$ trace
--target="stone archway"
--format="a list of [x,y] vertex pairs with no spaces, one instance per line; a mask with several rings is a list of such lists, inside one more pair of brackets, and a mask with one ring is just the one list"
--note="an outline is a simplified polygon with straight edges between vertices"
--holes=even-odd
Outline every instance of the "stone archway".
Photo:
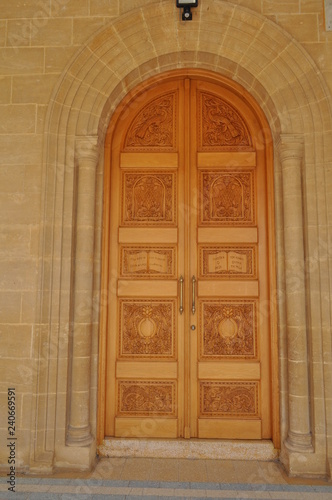
[[[202,68],[219,73],[239,83],[254,97],[267,117],[275,143],[275,166],[278,288],[281,384],[280,388],[282,459],[291,473],[326,474],[326,459],[332,460],[331,444],[327,436],[331,435],[331,402],[324,397],[332,391],[328,375],[332,356],[323,353],[322,346],[331,347],[329,332],[330,307],[325,279],[328,274],[327,246],[329,202],[322,187],[329,182],[327,165],[332,157],[326,138],[331,129],[331,102],[324,81],[308,55],[296,41],[271,21],[247,9],[220,0],[207,2],[200,10],[196,20],[184,27],[178,25],[178,11],[167,0],[145,6],[117,19],[109,26],[92,37],[66,68],[49,104],[45,134],[43,240],[41,248],[40,289],[42,307],[38,320],[39,333],[36,347],[36,405],[33,410],[36,423],[35,445],[31,467],[68,464],[72,467],[89,467],[95,454],[98,335],[98,304],[101,300],[99,279],[103,159],[100,154],[109,120],[117,105],[129,91],[149,77],[176,68]],[[305,413],[300,428],[296,427],[294,417],[299,409]],[[308,381],[299,387],[294,373]],[[305,259],[311,264],[309,281],[305,266]],[[296,243],[288,236],[296,227]],[[295,201],[297,210],[288,212]],[[308,347],[311,370],[310,374],[307,357]]]

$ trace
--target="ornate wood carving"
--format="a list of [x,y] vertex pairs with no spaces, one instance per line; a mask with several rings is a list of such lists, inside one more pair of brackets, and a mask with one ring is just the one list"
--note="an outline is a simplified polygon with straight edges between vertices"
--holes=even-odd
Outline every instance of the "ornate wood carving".
[[199,93],[200,120],[199,127],[199,142],[201,150],[233,150],[237,151],[242,150],[247,150],[252,148],[252,142],[246,125],[243,119],[237,110],[220,98],[212,94],[206,93]]
[[254,171],[230,171],[216,170],[214,171],[202,171],[200,181],[200,191],[202,199],[200,218],[200,224],[212,226],[216,225],[220,226],[227,225],[246,226],[253,225],[255,217],[254,190]]
[[175,358],[175,319],[174,314],[176,301],[174,299],[156,300],[140,300],[120,299],[120,332],[119,355],[120,358],[128,357],[133,358]]
[[257,328],[256,301],[251,300],[239,301],[230,301],[214,300],[212,301],[201,301],[200,308],[201,342],[200,351],[200,355],[202,359],[229,358],[255,358],[257,353]]
[[176,247],[162,246],[132,246],[122,246],[120,252],[120,275],[124,277],[145,279],[175,278],[176,260]]
[[152,381],[119,381],[118,386],[118,416],[162,416],[167,417],[176,416],[176,382]]
[[254,279],[257,277],[256,264],[256,246],[221,246],[200,246],[200,278],[214,279],[216,278],[223,279]]
[[175,118],[176,110],[176,93],[171,93],[159,97],[146,105],[135,117],[128,131],[125,141],[125,151],[136,150],[147,150],[152,149],[171,150],[175,148],[175,142],[176,122]]
[[175,225],[176,187],[176,173],[153,172],[136,172],[134,173],[125,172],[122,179],[123,193],[123,204],[122,223],[125,225],[142,225],[146,226],[157,225]]
[[258,408],[258,382],[200,382],[200,398],[201,416],[214,418],[219,417],[259,417]]

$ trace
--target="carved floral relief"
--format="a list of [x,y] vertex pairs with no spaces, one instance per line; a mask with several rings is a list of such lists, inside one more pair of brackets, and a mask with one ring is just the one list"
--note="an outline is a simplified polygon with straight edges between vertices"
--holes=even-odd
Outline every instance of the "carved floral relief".
[[253,225],[255,219],[254,198],[254,171],[231,171],[216,170],[212,171],[202,171],[200,179],[200,191],[202,201],[200,215],[200,225],[219,226],[227,225],[246,226]]
[[258,382],[200,382],[200,412],[202,417],[256,417],[259,415],[258,404]]
[[120,358],[128,357],[133,358],[174,358],[176,353],[175,346],[175,331],[176,333],[174,313],[175,309],[175,299],[155,300],[140,300],[122,299],[120,302],[120,332],[119,355]]
[[122,185],[123,199],[122,224],[127,225],[144,225],[148,226],[155,225],[174,225],[175,221],[176,191],[176,173],[136,172],[132,173],[127,172],[123,173]]
[[161,96],[149,103],[135,117],[130,127],[125,140],[125,151],[136,150],[147,150],[152,149],[171,150],[175,148],[176,144],[175,138],[176,126],[175,112],[176,108],[176,94],[172,93]]
[[176,416],[176,382],[152,381],[146,381],[139,380],[135,381],[118,381],[118,416],[160,416],[169,417]]
[[215,95],[207,93],[199,93],[199,106],[200,110],[199,133],[199,142],[201,150],[232,150],[236,151],[243,150],[247,150],[252,148],[251,139],[246,125],[243,119],[235,108],[225,101]]
[[200,359],[242,358],[243,359],[257,357],[257,330],[256,301],[252,300],[240,301],[229,301],[216,300],[212,301],[201,301],[200,308],[201,339],[200,346]]

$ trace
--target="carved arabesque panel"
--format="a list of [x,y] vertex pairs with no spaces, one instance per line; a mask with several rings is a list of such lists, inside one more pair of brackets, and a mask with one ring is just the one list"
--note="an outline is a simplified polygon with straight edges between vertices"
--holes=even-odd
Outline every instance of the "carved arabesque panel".
[[120,330],[119,353],[119,358],[146,358],[150,359],[155,358],[175,358],[176,353],[175,346],[175,331],[176,333],[175,318],[176,302],[174,299],[156,300],[142,300],[120,299]]
[[151,416],[176,417],[176,382],[156,381],[144,381],[140,380],[130,381],[120,381],[118,383],[118,415],[135,417],[140,416]]
[[219,245],[217,246],[200,246],[199,249],[200,255],[199,262],[200,266],[199,269],[200,277],[206,279],[217,279],[257,279],[256,260],[256,246],[231,246]]
[[200,214],[200,225],[217,226],[229,225],[240,226],[249,226],[254,224],[255,220],[254,170],[240,171],[212,170],[214,171],[201,171],[200,180],[201,209]]
[[233,150],[235,151],[248,150],[252,149],[252,142],[246,125],[243,119],[235,108],[221,98],[209,93],[198,93],[199,118],[198,137],[200,150],[203,151]]
[[215,300],[211,301],[201,301],[200,306],[200,320],[201,330],[200,353],[201,359],[242,358],[240,359],[256,358],[257,354],[257,326],[256,301],[252,300],[236,301],[230,301]]
[[120,275],[123,277],[127,277],[133,279],[150,279],[175,278],[176,260],[176,246],[145,246],[131,245],[129,246],[122,246],[120,250]]
[[134,173],[124,172],[122,178],[123,207],[122,212],[122,225],[143,225],[145,226],[158,225],[166,226],[175,225],[176,219],[175,206],[176,208],[176,173],[155,172],[145,171],[137,171]]
[[176,103],[177,101],[175,92],[159,97],[146,105],[135,117],[128,131],[125,141],[124,150],[129,151],[133,150],[138,151],[158,150],[167,151],[175,149],[176,145]]
[[200,412],[202,417],[208,417],[212,418],[221,417],[249,417],[251,418],[259,416],[259,389],[258,382],[204,382],[200,382]]

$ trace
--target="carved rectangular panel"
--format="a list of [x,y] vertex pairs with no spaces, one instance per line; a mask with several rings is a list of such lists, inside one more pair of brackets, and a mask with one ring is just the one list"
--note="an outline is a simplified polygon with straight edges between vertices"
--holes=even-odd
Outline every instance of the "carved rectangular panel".
[[256,246],[231,246],[219,245],[217,246],[199,246],[199,275],[201,278],[212,279],[220,278],[221,279],[257,279],[256,260]]
[[213,382],[205,381],[200,383],[200,413],[201,417],[208,417],[212,418],[221,417],[247,417],[251,418],[259,416],[259,382]]
[[176,417],[176,381],[154,381],[132,380],[118,380],[118,415],[135,417],[142,416],[153,416]]
[[225,169],[219,169],[208,171],[204,170],[200,172],[200,185],[201,207],[199,224],[202,226],[223,226],[227,225],[238,226],[250,226],[255,224],[255,208],[254,177],[255,171],[252,169],[239,169],[235,170]]
[[176,246],[153,246],[131,245],[129,246],[121,246],[120,251],[120,275],[123,277],[127,277],[133,279],[146,279],[175,278],[176,262]]
[[176,225],[176,172],[169,173],[162,171],[158,172],[154,171],[142,171],[136,170],[135,173],[125,171],[122,175],[122,224],[134,226],[172,226]]
[[[120,158],[120,167],[123,169],[158,169],[165,168],[173,170],[178,168],[178,153],[168,153],[164,152],[162,153],[154,151],[155,152],[140,152],[138,155],[137,152],[129,152],[121,153]],[[253,152],[248,154],[254,154]]]
[[119,299],[119,305],[120,313],[119,358],[150,359],[156,358],[173,359],[176,357],[176,325],[175,321],[176,299],[167,299],[163,300],[147,299],[143,300]]
[[255,300],[243,300],[239,301],[223,300],[217,300],[209,301],[201,300],[199,310],[200,318],[200,357],[202,360],[206,359],[219,359],[228,358],[253,359],[257,357],[257,315],[256,313],[257,305]]

